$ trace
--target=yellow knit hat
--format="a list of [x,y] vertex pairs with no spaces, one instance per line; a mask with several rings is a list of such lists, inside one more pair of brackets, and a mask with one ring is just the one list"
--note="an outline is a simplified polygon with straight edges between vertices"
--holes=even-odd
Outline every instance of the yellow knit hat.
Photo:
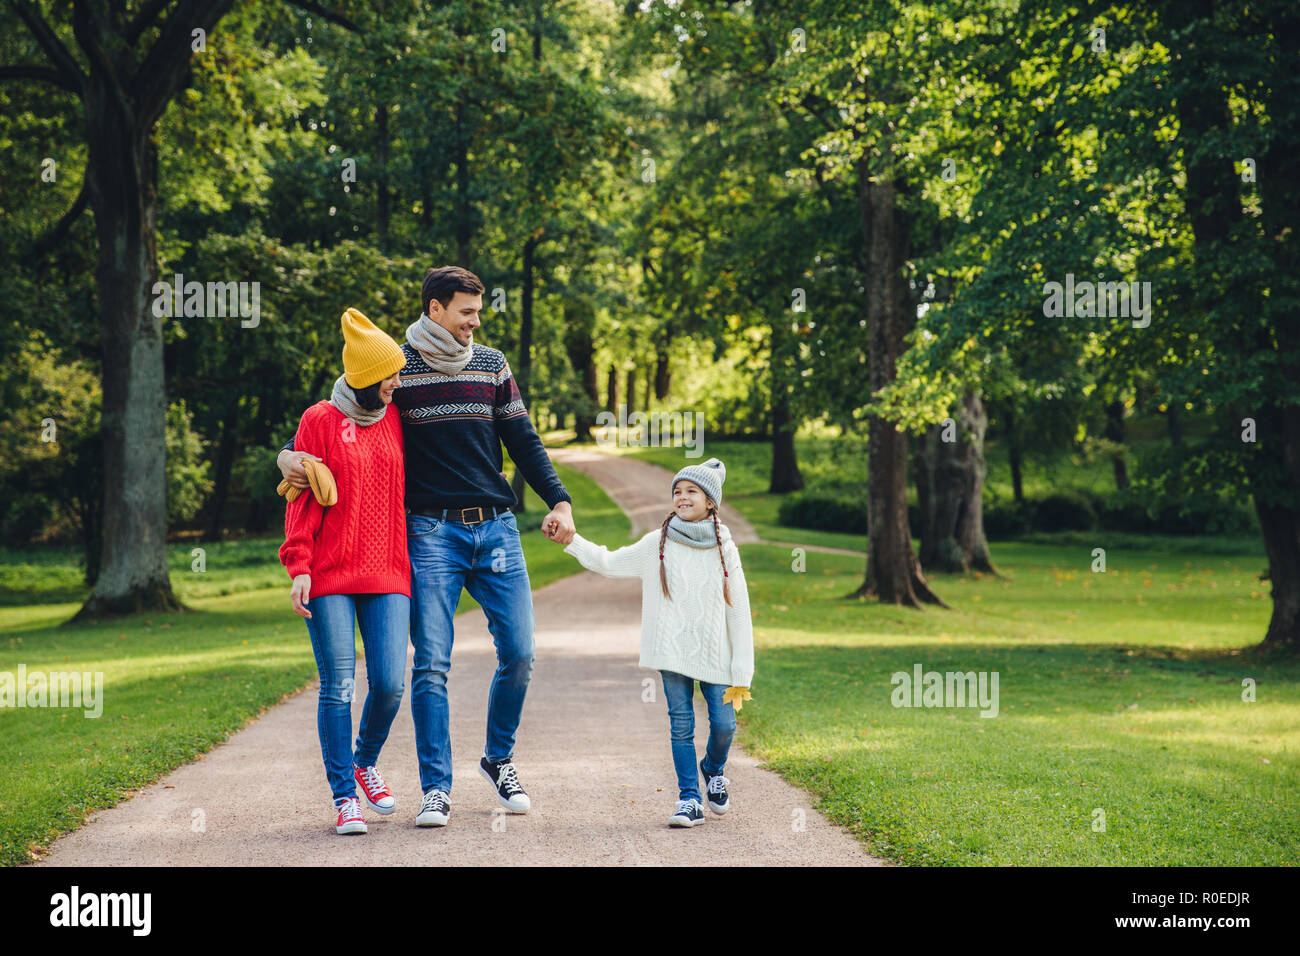
[[341,323],[345,343],[342,354],[345,382],[354,388],[364,388],[382,381],[400,371],[406,363],[405,356],[397,342],[379,328],[357,309],[349,308],[342,314]]

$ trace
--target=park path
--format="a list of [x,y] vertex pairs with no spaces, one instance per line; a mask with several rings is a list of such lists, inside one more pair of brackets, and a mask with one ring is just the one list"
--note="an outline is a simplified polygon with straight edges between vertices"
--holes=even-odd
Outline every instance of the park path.
[[[810,795],[786,783],[743,750],[743,725],[725,770],[732,781],[732,811],[691,831],[666,826],[676,798],[666,707],[657,674],[638,668],[640,583],[632,579],[609,579],[585,570],[534,592],[537,657],[516,746],[516,764],[534,805],[527,815],[505,814],[476,768],[483,742],[487,690],[496,661],[482,610],[458,617],[450,678],[454,778],[451,821],[444,829],[414,827],[420,794],[408,689],[379,764],[397,799],[397,812],[385,818],[367,809],[368,835],[347,838],[335,835],[315,727],[316,683],[270,710],[220,745],[56,841],[40,866],[288,865],[881,865],[856,840],[812,809]],[[667,507],[671,472],[645,462],[578,449],[554,449],[551,456],[592,476],[629,515],[638,531],[657,527]],[[750,524],[724,504],[722,516],[740,543],[757,539]],[[707,734],[707,717],[697,694],[697,748]],[[357,694],[353,725],[359,720],[364,695]],[[533,537],[528,547],[559,547]],[[653,688],[653,700],[642,702],[644,688]]]

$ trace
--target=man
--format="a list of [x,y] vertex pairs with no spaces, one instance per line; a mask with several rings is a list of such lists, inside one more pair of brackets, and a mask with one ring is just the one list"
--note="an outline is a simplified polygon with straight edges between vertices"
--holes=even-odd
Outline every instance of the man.
[[[452,774],[446,681],[453,642],[453,618],[463,587],[482,605],[494,639],[498,664],[489,692],[486,741],[479,771],[496,789],[499,802],[511,812],[527,812],[531,805],[513,764],[515,739],[534,659],[532,591],[512,508],[516,499],[502,472],[502,441],[529,484],[550,509],[541,526],[550,539],[567,543],[574,533],[570,496],[560,481],[529,418],[503,352],[472,341],[479,324],[484,285],[473,273],[455,266],[430,269],[422,283],[422,316],[408,328],[401,388],[393,396],[401,414],[405,451],[407,531],[411,571],[411,639],[414,649],[411,704],[415,726],[423,801],[415,822],[420,826],[445,826],[449,818]],[[277,458],[283,475],[298,488],[307,485],[302,463],[311,449],[295,450],[291,440]]]

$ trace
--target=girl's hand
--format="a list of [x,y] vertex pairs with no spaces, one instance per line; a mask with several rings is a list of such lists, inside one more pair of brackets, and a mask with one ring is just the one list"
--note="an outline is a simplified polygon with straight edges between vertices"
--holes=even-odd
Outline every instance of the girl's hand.
[[309,601],[311,586],[311,577],[307,574],[295,576],[291,588],[291,600],[294,611],[304,618],[311,619],[313,614],[305,607]]
[[733,686],[728,688],[724,691],[723,700],[724,704],[729,702],[733,704],[734,710],[738,712],[743,708],[743,700],[753,699],[747,687],[737,687]]

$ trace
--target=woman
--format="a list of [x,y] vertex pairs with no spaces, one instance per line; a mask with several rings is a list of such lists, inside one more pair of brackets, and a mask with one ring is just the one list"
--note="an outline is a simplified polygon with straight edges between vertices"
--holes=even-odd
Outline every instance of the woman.
[[[338,502],[325,507],[313,493],[301,493],[286,506],[285,541],[278,554],[292,579],[291,606],[305,619],[319,671],[318,729],[327,778],[332,791],[338,834],[366,833],[357,788],[374,811],[387,815],[395,810],[395,800],[375,765],[401,701],[409,626],[410,574],[405,531],[403,438],[398,410],[390,406],[406,359],[397,343],[354,308],[342,314],[344,375],[336,381],[330,400],[318,402],[303,414],[295,441],[297,449],[313,452],[333,476]],[[369,688],[354,749],[351,743],[351,705],[355,680],[354,624],[360,624]]]

